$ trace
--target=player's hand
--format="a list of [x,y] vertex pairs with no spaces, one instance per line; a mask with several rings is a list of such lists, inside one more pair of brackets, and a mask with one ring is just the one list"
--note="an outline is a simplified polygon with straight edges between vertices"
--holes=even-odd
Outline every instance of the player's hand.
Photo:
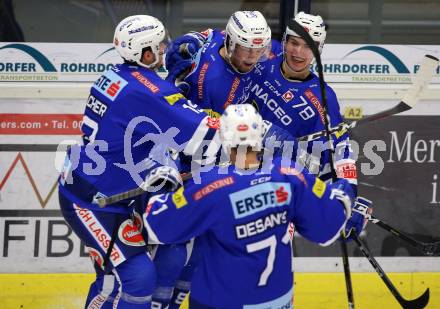
[[168,71],[173,71],[176,65],[180,63],[183,60],[187,60],[192,58],[204,44],[203,38],[195,33],[190,33],[175,39],[167,49],[165,60],[166,67]]
[[182,59],[178,61],[178,62],[174,64],[172,68],[168,68],[168,65],[167,67],[168,71],[168,75],[165,79],[170,82],[177,85],[178,86],[190,71],[191,69],[192,63],[192,59]]
[[362,197],[358,196],[353,204],[351,217],[349,219],[346,224],[345,231],[345,239],[350,238],[353,232],[358,235],[364,230],[368,221],[368,216],[372,214],[372,201]]

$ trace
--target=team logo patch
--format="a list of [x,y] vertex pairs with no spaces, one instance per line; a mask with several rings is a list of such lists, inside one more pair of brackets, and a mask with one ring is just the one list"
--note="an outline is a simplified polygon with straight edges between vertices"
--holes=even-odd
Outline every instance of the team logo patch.
[[177,101],[181,99],[185,99],[185,97],[180,93],[174,93],[176,94],[169,95],[164,97],[166,100],[170,105],[174,105]]
[[177,209],[178,209],[186,205],[187,205],[187,201],[184,195],[184,188],[182,185],[172,196],[173,203],[174,203]]
[[100,252],[97,250],[91,247],[86,247],[90,258],[93,260],[91,261],[98,264],[100,268],[104,269],[103,264],[104,260]]
[[289,90],[285,92],[282,96],[282,98],[286,103],[292,100],[294,96],[292,92]]
[[233,210],[235,219],[243,218],[269,208],[277,207],[289,204],[292,196],[290,184],[286,182],[268,182],[266,183],[262,183],[246,189],[235,192],[229,195]]
[[207,124],[206,124],[209,128],[213,129],[218,130],[220,126],[220,120],[219,118],[209,117],[207,119]]
[[193,194],[193,198],[196,202],[197,201],[203,198],[213,192],[223,187],[232,185],[234,182],[234,178],[230,176],[225,178],[217,180],[207,185]]
[[120,226],[118,232],[119,239],[125,244],[131,246],[144,246],[145,242],[140,231],[142,230],[142,220],[139,214],[135,212],[134,217],[134,222],[130,219],[125,220]]
[[[77,216],[91,237],[93,237],[103,252],[107,252],[109,245],[111,241],[111,236],[106,230],[101,223],[95,216],[93,212],[88,209],[82,208],[75,204],[74,203],[74,208]],[[111,252],[110,256],[110,260],[115,267],[125,261],[126,259],[122,252],[117,244],[115,244]]]
[[97,80],[93,86],[93,88],[105,96],[112,101],[114,101],[122,90],[127,84],[127,81],[125,80],[114,72],[110,70],[106,72]]
[[324,194],[326,189],[326,185],[325,182],[324,182],[318,178],[317,177],[315,183],[313,186],[312,190],[315,195],[319,198],[322,198],[323,194]]

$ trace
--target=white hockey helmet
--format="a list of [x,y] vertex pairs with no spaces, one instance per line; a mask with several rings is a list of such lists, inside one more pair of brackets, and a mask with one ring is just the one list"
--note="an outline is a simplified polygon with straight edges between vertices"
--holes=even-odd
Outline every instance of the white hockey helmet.
[[[134,62],[143,67],[152,68],[159,62],[161,56],[160,51],[161,44],[167,43],[168,39],[165,27],[163,25],[158,19],[152,16],[144,15],[134,15],[123,19],[117,26],[115,30],[113,43],[115,48],[121,57],[127,61]],[[142,51],[149,46],[155,56],[155,60],[152,64],[148,65],[141,63]]]
[[247,48],[264,48],[268,46],[271,40],[271,30],[262,14],[258,11],[237,11],[231,15],[226,26],[225,44],[228,56],[230,56],[234,50],[237,44]]
[[[325,26],[323,20],[320,15],[315,15],[307,14],[303,12],[299,12],[295,17],[294,20],[302,26],[307,31],[314,41],[318,43],[318,47],[320,54],[323,48],[326,37],[326,33]],[[286,41],[288,35],[296,36],[300,36],[292,30],[287,26],[284,36],[284,41]]]
[[223,146],[228,153],[231,148],[242,146],[248,146],[253,148],[253,150],[258,151],[262,149],[263,129],[263,121],[261,116],[251,104],[231,104],[225,110],[220,119],[220,138]]

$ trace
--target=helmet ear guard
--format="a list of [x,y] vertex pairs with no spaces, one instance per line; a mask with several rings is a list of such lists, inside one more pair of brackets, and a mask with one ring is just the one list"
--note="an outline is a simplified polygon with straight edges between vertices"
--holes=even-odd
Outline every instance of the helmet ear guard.
[[[121,57],[127,61],[136,63],[141,66],[149,68],[154,68],[160,60],[161,54],[161,47],[164,49],[169,40],[166,30],[162,23],[156,17],[145,15],[134,15],[123,19],[117,26],[115,30],[113,43],[115,48]],[[155,59],[152,64],[147,65],[141,62],[143,52],[149,49],[154,54]]]
[[262,143],[264,130],[262,117],[251,104],[232,104],[227,107],[220,119],[220,137],[222,144],[228,154],[232,148],[235,148],[241,146],[246,146],[251,147],[255,151],[260,151],[262,148]]

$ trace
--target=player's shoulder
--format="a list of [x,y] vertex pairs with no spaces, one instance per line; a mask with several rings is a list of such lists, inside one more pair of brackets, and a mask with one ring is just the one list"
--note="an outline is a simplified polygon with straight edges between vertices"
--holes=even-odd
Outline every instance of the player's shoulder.
[[303,166],[295,161],[291,161],[287,164],[283,162],[282,157],[275,157],[272,162],[272,166],[270,175],[273,177],[273,180],[283,181],[286,182],[290,182],[290,183],[307,187],[314,184],[309,184],[310,180],[310,174],[308,170]]
[[[301,87],[305,90],[310,90],[316,95],[321,98],[321,96],[320,80],[317,74],[313,72],[310,72],[310,75],[305,82],[300,83]],[[334,101],[338,99],[334,90],[330,85],[325,82],[324,83],[325,88],[326,92],[326,95],[329,101]]]
[[126,66],[123,75],[128,81],[134,93],[141,93],[142,95],[153,96],[169,95],[170,94],[179,92],[178,88],[173,84],[166,80],[162,78],[153,70],[141,67],[142,66]]
[[218,200],[219,197],[225,196],[225,192],[229,192],[233,188],[240,182],[239,176],[233,173],[229,167],[224,168],[215,166],[209,172],[202,172],[199,177],[194,175],[192,180],[189,184],[188,188],[190,188],[192,193],[192,199],[197,202],[204,200]]
[[[304,83],[307,83],[316,87],[319,87],[319,82],[320,82],[318,74],[312,71],[310,73],[311,77]],[[332,86],[331,86],[326,82],[324,82],[325,87],[328,94],[335,95],[335,92]]]

